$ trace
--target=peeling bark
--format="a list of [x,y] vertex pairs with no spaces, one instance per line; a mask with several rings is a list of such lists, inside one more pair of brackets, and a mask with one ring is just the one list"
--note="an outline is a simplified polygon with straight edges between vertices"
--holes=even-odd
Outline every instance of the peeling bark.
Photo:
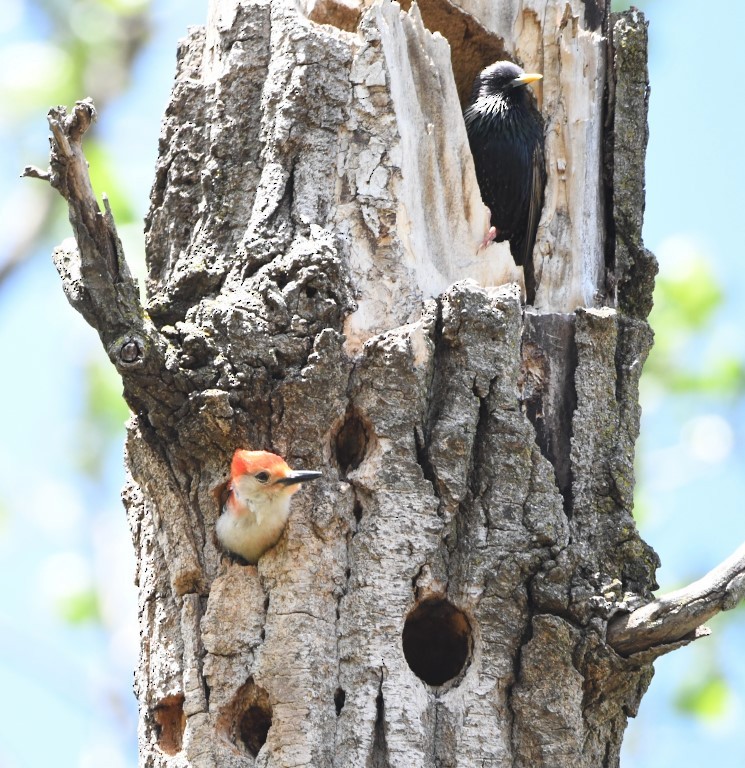
[[[644,20],[638,12],[611,16],[605,2],[425,0],[419,6],[328,0],[213,0],[206,29],[192,29],[179,48],[177,78],[165,118],[146,228],[148,275],[145,308],[127,271],[110,212],[100,213],[87,181],[78,122],[94,116],[89,103],[50,114],[54,138],[51,170],[27,172],[50,180],[68,200],[77,245],[64,244],[54,257],[70,301],[101,334],[133,412],[126,449],[131,478],[124,495],[138,559],[142,648],[137,676],[142,766],[616,766],[625,725],[651,680],[654,652],[625,654],[619,632],[651,601],[657,556],[639,537],[633,521],[633,453],[639,427],[638,380],[653,337],[647,325],[655,263],[641,243],[647,87]],[[480,67],[506,55],[543,74],[549,180],[536,254],[540,282],[536,308],[521,306],[519,275],[504,244],[478,249],[489,217],[480,199],[459,107]],[[295,466],[324,468],[324,477],[300,493],[279,543],[249,567],[220,552],[213,532],[220,505],[215,496],[235,447],[273,449]],[[724,602],[741,594],[737,576]]]

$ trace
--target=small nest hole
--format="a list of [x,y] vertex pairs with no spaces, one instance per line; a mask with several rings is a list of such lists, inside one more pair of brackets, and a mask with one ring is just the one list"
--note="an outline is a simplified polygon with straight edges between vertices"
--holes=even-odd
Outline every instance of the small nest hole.
[[184,700],[184,694],[175,694],[164,698],[156,705],[153,714],[157,729],[157,738],[158,746],[162,752],[168,755],[174,755],[181,751],[186,720],[183,708]]
[[346,415],[345,420],[336,435],[335,444],[336,459],[339,467],[344,474],[357,468],[363,461],[368,449],[369,440],[367,428],[361,416],[355,410],[349,410]]
[[269,730],[272,724],[272,709],[267,691],[255,684],[251,677],[239,690],[231,702],[220,715],[218,726],[236,746],[243,747],[252,757],[256,757],[267,739]]
[[346,696],[345,690],[340,687],[336,689],[334,696],[335,709],[337,717],[341,714],[345,704]]

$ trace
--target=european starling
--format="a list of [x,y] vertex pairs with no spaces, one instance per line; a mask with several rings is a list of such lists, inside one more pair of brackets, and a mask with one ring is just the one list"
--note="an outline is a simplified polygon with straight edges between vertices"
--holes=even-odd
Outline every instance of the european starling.
[[509,240],[511,252],[516,264],[524,269],[527,303],[532,304],[535,298],[535,278],[532,254],[544,199],[544,189],[546,180],[543,121],[532,95],[524,86],[541,78],[541,74],[527,74],[517,65],[508,61],[499,61],[484,69],[475,79],[470,102],[463,112],[477,178],[483,201],[490,208],[492,229],[489,233],[498,241]]

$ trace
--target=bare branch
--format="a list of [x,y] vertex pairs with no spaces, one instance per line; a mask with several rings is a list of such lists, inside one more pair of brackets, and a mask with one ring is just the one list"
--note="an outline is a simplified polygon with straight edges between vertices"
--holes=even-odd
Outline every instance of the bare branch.
[[52,108],[47,115],[52,133],[50,167],[46,172],[27,166],[23,175],[47,180],[69,203],[69,216],[77,243],[78,268],[67,271],[77,272],[86,290],[81,292],[76,285],[74,292],[77,300],[73,302],[71,296],[72,286],[65,282],[65,291],[68,298],[92,326],[98,330],[107,347],[112,332],[118,335],[131,325],[133,316],[141,316],[141,311],[137,287],[128,270],[114,222],[107,205],[105,214],[101,213],[90,182],[87,163],[82,148],[82,139],[97,115],[91,99],[76,102],[73,112],[69,115],[64,107]]
[[155,327],[141,305],[138,287],[129,270],[107,198],[103,195],[104,211],[100,210],[90,180],[87,161],[82,150],[82,139],[96,118],[96,110],[90,98],[77,102],[71,114],[62,106],[49,110],[48,117],[51,133],[50,167],[47,172],[28,165],[23,175],[48,181],[67,201],[75,242],[67,240],[55,249],[53,259],[62,280],[65,293],[69,301],[97,331],[111,360],[123,377],[127,401],[136,411],[149,410],[154,403],[167,401],[172,407],[183,399],[181,388],[170,376],[167,388],[163,388],[167,342]]
[[684,640],[692,640],[709,633],[700,625],[719,612],[731,609],[745,596],[745,543],[727,559],[699,580],[683,588],[670,593],[630,613],[614,617],[608,626],[607,637],[608,643],[619,653],[626,656],[650,649],[657,649],[662,654],[672,649],[668,646]]

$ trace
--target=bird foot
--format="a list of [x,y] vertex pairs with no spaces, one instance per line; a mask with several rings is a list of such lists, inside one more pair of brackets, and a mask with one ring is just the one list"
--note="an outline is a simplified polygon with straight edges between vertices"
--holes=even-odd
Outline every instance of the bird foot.
[[498,233],[496,227],[491,226],[487,233],[486,233],[482,242],[478,250],[484,250],[491,242],[495,241]]

